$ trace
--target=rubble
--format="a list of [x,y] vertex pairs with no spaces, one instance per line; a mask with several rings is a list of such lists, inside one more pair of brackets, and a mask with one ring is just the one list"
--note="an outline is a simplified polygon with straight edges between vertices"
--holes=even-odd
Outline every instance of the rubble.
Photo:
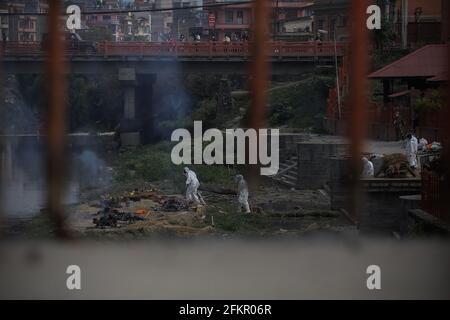
[[165,211],[169,212],[182,211],[187,211],[189,210],[189,206],[187,201],[183,198],[177,197],[171,197],[164,201],[162,205],[162,210]]
[[133,213],[127,212],[121,212],[116,209],[112,209],[109,207],[105,207],[105,208],[97,213],[97,214],[102,216],[99,218],[94,218],[93,223],[98,227],[117,227],[119,222],[130,222],[143,221],[144,218]]
[[93,222],[97,228],[110,227],[117,227],[117,218],[112,214],[109,214],[105,215],[101,216],[103,217],[93,219]]
[[408,160],[404,154],[395,153],[397,154],[384,155],[383,159],[383,163],[381,167],[377,173],[376,173],[375,177],[382,175],[387,178],[406,178],[409,172],[414,178],[416,175],[413,170],[409,166]]
[[132,202],[139,202],[143,199],[151,200],[157,203],[162,204],[163,200],[163,196],[160,195],[158,190],[152,188],[148,190],[143,190],[135,189],[131,192],[127,192],[119,196],[113,196],[109,194],[104,195],[100,203],[101,206],[104,207],[121,208],[123,204],[128,207]]

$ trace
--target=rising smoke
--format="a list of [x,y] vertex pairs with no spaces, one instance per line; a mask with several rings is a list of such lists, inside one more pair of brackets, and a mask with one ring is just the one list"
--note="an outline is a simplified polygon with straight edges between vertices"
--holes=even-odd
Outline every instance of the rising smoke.
[[[38,214],[44,208],[46,196],[45,165],[44,161],[45,151],[45,137],[40,127],[42,122],[38,113],[25,103],[19,89],[18,83],[14,77],[10,77],[6,80],[0,105],[2,129],[0,133],[0,158],[1,162],[0,189],[1,211],[6,217],[19,218],[29,217]],[[82,145],[76,149],[70,149],[68,158],[71,165],[68,169],[67,176],[69,180],[64,201],[67,204],[77,203],[81,192],[86,188],[106,188],[111,178],[111,172],[107,170],[105,163],[92,151]],[[76,135],[73,139],[77,139]]]

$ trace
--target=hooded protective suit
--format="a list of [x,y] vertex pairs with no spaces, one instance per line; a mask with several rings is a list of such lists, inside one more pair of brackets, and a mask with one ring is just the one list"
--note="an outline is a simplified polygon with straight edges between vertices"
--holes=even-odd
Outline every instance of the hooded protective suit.
[[242,175],[238,175],[236,176],[236,180],[238,183],[238,200],[239,206],[238,210],[241,211],[243,208],[245,211],[245,213],[251,213],[250,208],[248,202],[248,198],[249,194],[247,184]]
[[374,166],[372,162],[367,159],[368,158],[363,157],[362,159],[363,163],[363,169],[362,176],[363,178],[367,178],[374,177]]
[[415,168],[417,167],[417,158],[418,146],[417,139],[416,139],[412,137],[408,137],[406,143],[406,154],[410,167]]
[[188,201],[192,201],[196,203],[197,204],[202,203],[200,204],[205,204],[203,200],[199,195],[198,192],[198,188],[200,185],[199,181],[196,176],[195,172],[186,167],[185,169],[184,167],[184,171],[186,178],[186,187],[187,185],[186,194],[186,198]]

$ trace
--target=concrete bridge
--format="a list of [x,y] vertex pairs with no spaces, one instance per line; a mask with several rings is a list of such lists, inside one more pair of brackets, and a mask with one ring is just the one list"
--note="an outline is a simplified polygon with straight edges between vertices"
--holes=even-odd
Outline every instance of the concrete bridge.
[[[200,42],[196,43],[168,42],[159,43],[149,42],[103,42],[95,45],[95,51],[85,52],[78,50],[67,50],[65,55],[68,66],[67,72],[75,74],[108,74],[117,75],[124,88],[124,117],[120,124],[122,144],[127,145],[135,145],[141,143],[141,132],[148,132],[150,124],[151,102],[150,96],[153,88],[153,84],[158,75],[164,73],[214,73],[223,74],[248,74],[248,66],[252,56],[251,44],[244,42],[234,43]],[[271,63],[271,74],[292,75],[310,72],[319,67],[333,67],[337,58],[340,62],[345,54],[345,45],[341,44],[309,42],[300,43],[280,42],[270,42],[267,47],[267,60]],[[1,71],[6,74],[37,74],[45,72],[46,53],[42,48],[42,44],[37,42],[26,42],[20,43],[9,42],[0,44]],[[137,92],[145,92],[145,98],[139,96]],[[142,105],[139,109],[136,104]]]
[[[157,74],[175,68],[183,73],[203,72],[225,74],[248,74],[247,66],[251,60],[251,44],[244,42],[239,42],[227,44],[212,42],[185,43],[181,42],[104,42],[96,44],[94,52],[82,52],[78,50],[67,50],[68,72],[76,74],[93,74],[104,73],[117,74],[120,68],[134,68],[138,74]],[[334,66],[336,56],[339,61],[345,55],[345,45],[339,44],[335,47],[333,43],[302,42],[270,42],[267,48],[267,58],[271,65],[271,74],[292,75],[311,71],[318,67]],[[24,74],[43,73],[46,54],[39,42],[8,43],[1,45],[3,72],[11,74]]]

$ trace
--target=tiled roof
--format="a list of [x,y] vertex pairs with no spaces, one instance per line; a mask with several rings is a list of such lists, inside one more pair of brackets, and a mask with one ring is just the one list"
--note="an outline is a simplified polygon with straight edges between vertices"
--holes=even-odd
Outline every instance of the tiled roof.
[[444,44],[442,45],[427,45],[396,61],[369,75],[369,78],[411,78],[415,77],[432,78],[432,81],[444,81],[443,78],[448,78],[447,74],[448,66],[448,56],[449,50],[448,45]]

